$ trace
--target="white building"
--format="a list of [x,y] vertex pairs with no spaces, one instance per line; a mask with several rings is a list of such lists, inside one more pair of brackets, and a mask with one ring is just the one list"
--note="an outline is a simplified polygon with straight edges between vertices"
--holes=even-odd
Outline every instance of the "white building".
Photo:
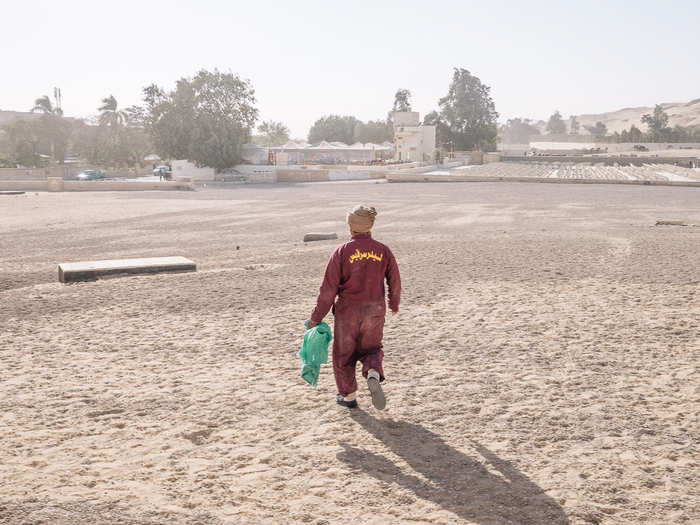
[[435,126],[420,125],[419,112],[393,112],[392,115],[395,137],[395,141],[394,160],[412,162],[419,161],[430,160],[436,145],[436,130]]

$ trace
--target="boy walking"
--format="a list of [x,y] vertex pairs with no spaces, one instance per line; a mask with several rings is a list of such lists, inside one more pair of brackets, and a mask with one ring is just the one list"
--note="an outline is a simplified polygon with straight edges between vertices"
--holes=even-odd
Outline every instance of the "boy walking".
[[352,239],[335,250],[329,259],[316,304],[308,324],[310,328],[320,323],[332,306],[335,317],[333,347],[333,371],[338,390],[337,403],[348,408],[356,408],[357,381],[355,375],[355,367],[358,360],[362,363],[362,374],[366,378],[374,407],[382,411],[387,403],[380,383],[385,379],[382,366],[383,355],[382,346],[384,319],[386,311],[386,294],[384,282],[388,283],[388,303],[392,314],[398,314],[401,288],[400,276],[396,260],[388,247],[372,238],[371,232],[377,213],[374,207],[356,206],[346,216]]

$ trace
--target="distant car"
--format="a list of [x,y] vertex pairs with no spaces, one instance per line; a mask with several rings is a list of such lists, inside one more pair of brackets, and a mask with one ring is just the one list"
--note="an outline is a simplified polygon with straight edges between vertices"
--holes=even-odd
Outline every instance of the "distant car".
[[172,180],[172,172],[169,166],[163,165],[157,167],[153,169],[153,175],[158,177],[162,180]]
[[100,180],[106,178],[106,173],[94,170],[85,170],[77,175],[75,179],[82,180]]

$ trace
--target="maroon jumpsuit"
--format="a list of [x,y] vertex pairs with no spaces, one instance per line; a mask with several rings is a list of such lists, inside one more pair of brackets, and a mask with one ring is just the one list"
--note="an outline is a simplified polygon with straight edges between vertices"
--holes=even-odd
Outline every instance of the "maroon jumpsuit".
[[364,377],[371,368],[380,374],[380,381],[384,380],[382,365],[383,354],[382,347],[383,330],[386,307],[385,278],[389,289],[388,299],[390,310],[398,312],[401,288],[399,269],[391,250],[383,244],[372,239],[370,234],[355,234],[350,242],[338,247],[330,257],[316,304],[311,316],[313,322],[320,323],[333,305],[335,319],[333,345],[333,368],[338,391],[344,397],[358,390],[354,369],[358,360],[363,364],[362,372]]

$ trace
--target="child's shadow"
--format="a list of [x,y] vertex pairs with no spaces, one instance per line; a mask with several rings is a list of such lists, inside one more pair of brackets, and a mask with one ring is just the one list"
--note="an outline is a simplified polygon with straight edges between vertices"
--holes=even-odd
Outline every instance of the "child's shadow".
[[561,507],[539,487],[508,462],[503,460],[475,441],[471,442],[473,447],[493,471],[488,469],[474,457],[469,456],[448,445],[436,434],[419,425],[402,421],[380,420],[360,410],[352,410],[351,417],[405,461],[421,477],[404,473],[389,458],[342,443],[344,450],[338,454],[338,458],[355,470],[361,470],[378,479],[390,483],[396,483],[412,491],[417,497],[431,501],[465,519],[481,524],[533,524],[564,525],[570,523]]

